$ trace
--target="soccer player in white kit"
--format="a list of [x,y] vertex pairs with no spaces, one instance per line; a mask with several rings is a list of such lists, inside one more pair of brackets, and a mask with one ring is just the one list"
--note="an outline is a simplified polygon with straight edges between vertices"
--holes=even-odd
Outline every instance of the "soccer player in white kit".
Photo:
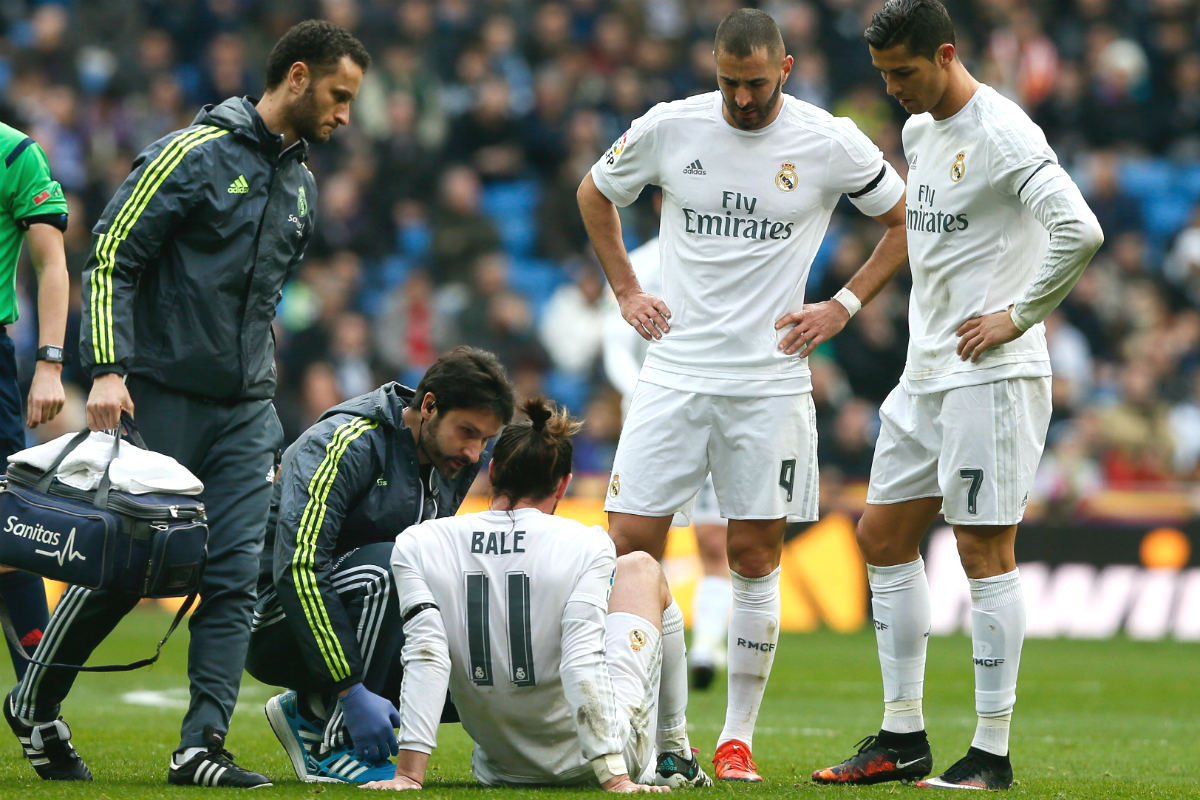
[[[764,12],[742,8],[727,15],[716,30],[715,55],[718,91],[656,106],[632,125],[584,177],[577,194],[583,221],[626,319],[650,344],[618,446],[606,500],[610,531],[621,553],[643,550],[661,558],[672,514],[694,495],[710,471],[723,517],[729,520],[726,545],[733,587],[728,642],[728,696],[726,716],[714,760],[718,779],[762,781],[751,757],[753,731],[776,648],[779,626],[779,565],[786,520],[815,520],[818,507],[815,425],[807,356],[828,334],[810,327],[803,338],[793,326],[803,307],[807,274],[835,206],[843,194],[861,211],[888,227],[868,262],[893,271],[905,261],[903,184],[878,149],[850,122],[781,92],[793,64],[774,21]],[[638,283],[622,243],[617,206],[629,205],[649,183],[663,188],[661,224],[662,297],[645,292]]]
[[686,732],[687,686],[682,617],[658,563],[643,552],[616,558],[614,544],[602,529],[552,514],[569,483],[572,459],[571,436],[579,425],[538,397],[523,403],[528,421],[506,427],[496,443],[489,469],[493,494],[490,511],[421,523],[398,535],[392,559],[406,640],[402,652],[406,676],[401,690],[399,748],[395,778],[366,788],[414,789],[422,786],[447,688],[474,743],[473,774],[485,785],[596,785],[615,792],[659,791],[669,787],[712,785],[693,755]]
[[[687,654],[692,688],[702,690],[709,688],[726,662],[728,620],[732,597],[728,560],[725,552],[726,522],[721,513],[710,474],[688,508],[674,516],[673,524],[682,527],[689,524],[693,526],[702,573],[693,595],[692,640]],[[607,380],[622,396],[622,419],[626,417],[648,345],[622,318],[617,307],[606,313],[603,334],[603,363]],[[630,262],[642,290],[656,295],[661,293],[661,271],[658,240],[656,236],[629,253]]]
[[[938,776],[917,784],[934,788],[1005,789],[1012,785],[1009,731],[1025,624],[1025,609],[1014,551],[1015,537],[1043,448],[1051,410],[1051,370],[1042,320],[1063,300],[1103,240],[1099,224],[1037,127],[1017,105],[975,80],[956,57],[954,30],[945,8],[936,0],[890,0],[874,16],[864,36],[888,90],[912,116],[902,132],[906,157],[908,246],[913,282],[909,313],[910,343],[902,381],[884,402],[865,509],[856,534],[866,560],[884,689],[884,714],[880,733],[862,740],[858,753],[841,764],[812,773],[821,783],[870,783],[921,778],[932,772],[933,760],[924,729],[922,695],[930,610],[929,589],[918,544],[940,511],[954,530],[962,565],[970,584],[977,727],[968,753]],[[873,293],[891,276],[862,269],[848,284],[849,291]]]

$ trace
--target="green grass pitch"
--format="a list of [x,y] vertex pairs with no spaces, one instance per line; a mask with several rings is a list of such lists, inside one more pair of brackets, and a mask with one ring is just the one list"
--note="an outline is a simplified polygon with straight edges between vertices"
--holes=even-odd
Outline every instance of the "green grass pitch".
[[[1200,645],[1120,639],[1105,641],[1031,640],[1025,645],[1011,753],[1017,782],[1009,796],[1063,800],[1200,797]],[[808,773],[850,755],[857,739],[878,730],[880,689],[873,637],[868,630],[855,635],[821,633],[783,636],[757,729],[753,752],[767,783],[724,785],[701,791],[713,796],[864,798],[921,796],[920,789],[894,784],[857,788],[814,786]],[[7,800],[82,798],[143,800],[230,791],[166,786],[165,775],[186,696],[184,673],[186,633],[179,633],[167,646],[160,664],[131,674],[81,676],[63,712],[73,728],[75,744],[97,777],[93,784],[42,783],[22,759],[15,737],[0,729],[0,798]],[[963,637],[931,639],[925,703],[926,718],[938,772],[964,753],[973,732],[973,683],[969,642]],[[242,764],[271,775],[276,786],[255,791],[255,797],[361,797],[355,786],[299,784],[267,725],[261,707],[273,690],[246,678],[228,745]],[[485,790],[474,785],[469,772],[469,742],[458,726],[443,726],[424,795],[439,798],[501,797],[518,798],[577,794],[580,790]],[[139,610],[130,616],[96,655],[105,661],[134,659],[148,654],[169,620],[164,612]],[[723,718],[724,689],[719,681],[714,691],[693,694],[689,713],[693,744],[709,759]],[[13,680],[6,658],[0,670],[6,688]],[[150,706],[131,703],[129,692],[141,692]]]

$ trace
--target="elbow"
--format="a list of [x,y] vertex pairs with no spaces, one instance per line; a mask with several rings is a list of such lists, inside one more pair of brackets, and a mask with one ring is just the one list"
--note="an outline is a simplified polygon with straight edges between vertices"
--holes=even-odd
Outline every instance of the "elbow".
[[1105,241],[1105,237],[1102,229],[1098,221],[1094,217],[1084,225],[1084,245],[1091,256],[1098,251]]
[[589,171],[581,181],[577,189],[576,198],[577,203],[581,211],[586,208],[590,201],[594,200],[594,195],[597,191]]

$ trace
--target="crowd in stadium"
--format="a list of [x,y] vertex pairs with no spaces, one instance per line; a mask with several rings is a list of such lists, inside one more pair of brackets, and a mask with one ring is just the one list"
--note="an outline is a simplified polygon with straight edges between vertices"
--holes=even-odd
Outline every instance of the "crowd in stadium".
[[[522,397],[545,391],[588,420],[577,450],[577,472],[607,472],[620,426],[620,401],[600,368],[601,318],[613,301],[589,247],[574,198],[581,176],[629,123],[656,103],[714,89],[712,30],[735,3],[724,0],[309,0],[108,0],[101,2],[0,2],[0,115],[42,144],[71,207],[67,262],[76,283],[91,245],[90,229],[143,146],[191,121],[200,106],[262,90],[261,64],[271,43],[293,23],[315,15],[331,19],[359,36],[374,58],[347,129],[311,155],[321,194],[316,238],[277,311],[281,387],[276,400],[289,442],[329,406],[394,378],[413,385],[438,353],[462,342],[493,350],[508,368]],[[1027,108],[1082,189],[1104,228],[1107,243],[1047,326],[1055,374],[1055,414],[1038,484],[1041,499],[1069,503],[1104,487],[1162,485],[1200,478],[1200,49],[1200,15],[1195,0],[948,1],[957,24],[960,54],[974,74]],[[852,480],[866,480],[879,406],[904,367],[907,281],[902,275],[812,359],[823,463]],[[855,120],[904,175],[900,133],[905,114],[886,94],[861,37],[877,0],[790,1],[760,4],[778,20],[796,65],[785,91]],[[826,300],[862,262],[880,233],[849,208],[836,216],[809,283],[809,298]],[[22,323],[11,331],[27,367],[37,346],[32,279],[26,269]],[[654,235],[657,223],[651,197],[621,211],[628,246]],[[53,431],[82,427],[83,376],[68,363],[70,408]],[[68,353],[79,338],[76,311],[67,333]]]

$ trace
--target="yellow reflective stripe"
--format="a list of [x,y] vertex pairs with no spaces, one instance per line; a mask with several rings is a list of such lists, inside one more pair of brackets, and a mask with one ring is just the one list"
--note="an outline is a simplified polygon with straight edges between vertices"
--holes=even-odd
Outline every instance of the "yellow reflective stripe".
[[325,515],[327,498],[337,476],[339,461],[351,442],[368,430],[378,427],[377,422],[363,418],[357,418],[336,428],[323,457],[308,486],[309,499],[302,514],[297,533],[297,543],[292,560],[292,574],[302,609],[333,680],[342,680],[350,676],[349,662],[336,636],[317,583],[314,568],[318,537]]
[[117,248],[123,242],[150,200],[173,170],[190,150],[202,143],[226,135],[230,131],[212,126],[204,126],[196,129],[185,131],[172,140],[144,170],[130,195],[121,206],[108,230],[97,239],[96,248],[97,265],[90,277],[93,351],[96,364],[111,363],[115,360],[115,334],[114,330],[112,276]]

